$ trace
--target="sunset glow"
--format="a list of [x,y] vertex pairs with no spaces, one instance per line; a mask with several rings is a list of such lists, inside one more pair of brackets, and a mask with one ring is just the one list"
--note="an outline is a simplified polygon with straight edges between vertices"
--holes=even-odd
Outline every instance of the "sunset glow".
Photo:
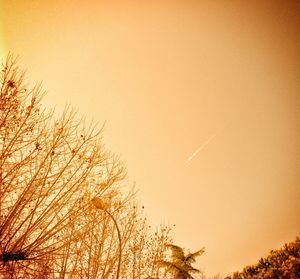
[[191,1],[182,0],[138,1],[98,1],[2,0],[1,4],[0,41],[0,58],[5,58],[9,52],[19,57],[20,66],[27,69],[28,82],[42,81],[44,89],[48,92],[43,102],[44,107],[55,107],[59,113],[68,104],[78,109],[78,114],[101,125],[105,122],[103,141],[108,148],[120,156],[125,163],[130,184],[136,184],[139,199],[153,227],[162,223],[176,226],[172,234],[175,243],[195,251],[205,247],[205,253],[198,258],[196,266],[208,275],[227,274],[257,261],[271,250],[293,240],[300,232],[300,175],[299,171],[300,161],[300,52],[300,1]]

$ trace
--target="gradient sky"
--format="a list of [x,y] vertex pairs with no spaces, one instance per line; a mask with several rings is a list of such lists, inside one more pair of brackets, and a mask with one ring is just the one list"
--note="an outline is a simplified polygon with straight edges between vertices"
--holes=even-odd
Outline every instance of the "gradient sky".
[[27,68],[28,81],[42,81],[48,94],[44,101],[46,106],[55,106],[60,111],[67,102],[78,108],[80,114],[101,123],[106,120],[104,139],[109,148],[119,154],[126,164],[130,181],[136,183],[142,203],[152,224],[176,224],[174,239],[177,244],[194,250],[205,246],[206,252],[198,261],[198,266],[208,274],[226,274],[256,261],[270,251],[293,239],[300,233],[300,189],[299,184],[300,148],[300,93],[300,1],[147,1],[82,1],[1,0],[2,56],[9,52],[19,56],[21,66]]

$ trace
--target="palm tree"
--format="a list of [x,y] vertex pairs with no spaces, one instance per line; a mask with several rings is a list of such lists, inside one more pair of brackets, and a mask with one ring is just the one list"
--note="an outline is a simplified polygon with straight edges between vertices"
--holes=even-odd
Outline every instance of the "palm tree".
[[162,261],[162,265],[165,266],[168,272],[172,273],[174,279],[194,279],[196,278],[191,275],[194,274],[201,273],[201,271],[200,270],[193,267],[192,264],[196,262],[196,258],[204,253],[204,248],[200,249],[200,250],[193,253],[187,253],[186,255],[184,249],[176,245],[170,244],[166,246],[171,249],[172,254],[171,255],[171,261]]

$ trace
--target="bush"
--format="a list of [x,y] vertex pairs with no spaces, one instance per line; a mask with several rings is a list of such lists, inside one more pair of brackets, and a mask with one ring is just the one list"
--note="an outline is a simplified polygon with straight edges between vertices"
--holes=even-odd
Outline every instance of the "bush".
[[295,279],[300,278],[300,240],[298,236],[295,241],[284,245],[284,247],[278,250],[272,251],[270,253],[266,258],[261,258],[257,264],[245,267],[242,272],[236,272],[231,276],[225,277],[229,279],[260,278],[270,278]]

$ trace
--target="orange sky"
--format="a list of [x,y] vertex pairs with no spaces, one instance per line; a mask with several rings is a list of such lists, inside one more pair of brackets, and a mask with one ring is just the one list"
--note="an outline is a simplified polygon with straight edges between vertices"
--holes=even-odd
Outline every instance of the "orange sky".
[[299,142],[300,101],[299,97],[300,81],[299,75],[300,63],[300,1],[146,1],[80,1],[1,0],[2,45],[5,49],[0,52],[5,56],[8,51],[20,56],[21,66],[27,68],[30,81],[42,80],[48,94],[44,102],[46,106],[56,105],[59,111],[68,102],[79,109],[79,113],[102,123],[106,119],[105,141],[109,148],[119,154],[126,163],[130,181],[136,181],[140,198],[152,223],[175,223],[174,240],[178,244],[193,250],[206,246],[206,251],[197,264],[208,274],[226,274],[256,261],[270,250],[280,247],[284,242],[292,241],[300,231]]

